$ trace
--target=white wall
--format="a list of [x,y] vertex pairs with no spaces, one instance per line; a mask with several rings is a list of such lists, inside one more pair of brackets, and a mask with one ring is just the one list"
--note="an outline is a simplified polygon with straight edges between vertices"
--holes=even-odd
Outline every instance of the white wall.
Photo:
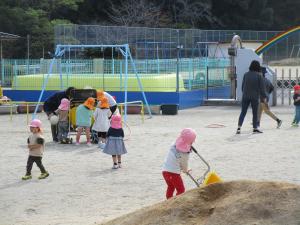
[[[228,54],[228,48],[229,48],[231,44],[229,43],[219,43],[218,45],[216,44],[208,44],[209,53],[212,58],[214,53],[215,53],[215,57],[229,57]],[[259,42],[242,42],[243,47],[247,49],[252,49],[253,51],[257,49],[263,43]]]
[[256,60],[262,63],[262,59],[251,49],[237,49],[237,57],[236,55],[235,60],[237,79],[237,87],[236,92],[237,100],[239,100],[239,102],[242,98],[242,89],[241,91],[242,86],[242,82],[244,74],[249,71],[249,67],[251,62],[254,60]]

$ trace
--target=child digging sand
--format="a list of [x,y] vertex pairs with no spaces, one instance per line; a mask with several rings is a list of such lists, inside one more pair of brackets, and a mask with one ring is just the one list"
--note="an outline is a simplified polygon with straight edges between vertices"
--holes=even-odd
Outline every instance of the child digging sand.
[[168,199],[172,197],[176,188],[176,195],[179,195],[185,192],[185,189],[183,181],[181,177],[181,171],[187,174],[188,170],[188,166],[189,154],[191,151],[191,147],[196,138],[196,134],[194,130],[189,128],[184,128],[181,132],[180,136],[176,139],[176,143],[170,149],[163,165],[163,170],[162,174],[164,178],[167,185],[166,198]]
[[37,119],[33,119],[35,120],[32,120],[29,126],[30,128],[30,132],[32,133],[27,140],[29,152],[28,161],[27,159],[26,175],[22,177],[22,180],[27,180],[32,178],[31,172],[34,161],[39,168],[41,172],[41,175],[37,178],[39,179],[43,179],[49,176],[49,174],[45,169],[42,163],[42,159],[44,148],[45,141],[42,135],[41,127],[42,125],[41,121]]

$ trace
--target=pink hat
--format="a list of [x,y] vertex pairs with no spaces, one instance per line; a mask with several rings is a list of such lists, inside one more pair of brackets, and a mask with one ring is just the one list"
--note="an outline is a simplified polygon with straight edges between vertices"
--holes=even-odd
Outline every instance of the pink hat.
[[63,111],[69,110],[70,102],[67,98],[63,98],[61,101],[61,102],[58,108],[61,110],[65,110]]
[[42,122],[38,119],[33,119],[30,124],[29,127],[40,128],[41,128],[42,124]]
[[122,128],[122,119],[120,115],[113,115],[111,119],[111,127],[115,129],[119,129]]
[[186,128],[182,130],[180,136],[177,138],[176,143],[176,149],[181,152],[189,152],[191,148],[192,144],[195,140],[196,138],[196,134],[194,130],[190,128]]

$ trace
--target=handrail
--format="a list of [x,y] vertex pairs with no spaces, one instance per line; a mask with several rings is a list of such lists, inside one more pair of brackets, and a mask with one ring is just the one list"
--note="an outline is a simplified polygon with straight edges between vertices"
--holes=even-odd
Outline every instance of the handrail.
[[4,103],[10,106],[10,121],[12,121],[13,110],[13,106],[17,106],[23,104],[21,105],[26,105],[26,108],[27,124],[29,124],[29,106],[32,105],[38,105],[36,104],[42,105],[40,104],[44,102],[34,102],[18,101],[14,101],[8,100],[10,101],[6,100],[0,99],[0,103]]
[[[141,116],[143,124],[144,122],[144,105],[143,101],[133,101],[129,102],[126,102],[127,107],[128,105],[133,106],[141,106]],[[120,106],[121,111],[120,113],[122,117],[123,115],[123,105],[124,107],[125,103],[118,103],[118,106]]]

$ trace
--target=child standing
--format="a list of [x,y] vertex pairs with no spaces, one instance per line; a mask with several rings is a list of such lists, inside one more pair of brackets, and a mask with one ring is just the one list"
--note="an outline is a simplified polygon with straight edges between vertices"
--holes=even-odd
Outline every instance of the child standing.
[[42,135],[41,128],[42,124],[40,120],[36,119],[35,119],[33,120],[32,120],[29,126],[30,128],[30,132],[32,133],[27,140],[29,152],[29,156],[27,161],[26,174],[26,175],[22,177],[22,180],[27,180],[32,178],[31,173],[32,168],[34,161],[36,164],[39,168],[41,172],[41,175],[37,178],[39,179],[43,179],[49,176],[49,174],[45,169],[42,163],[42,159],[44,148],[45,141]]
[[181,132],[180,136],[177,139],[175,145],[173,145],[169,151],[167,156],[163,165],[163,170],[162,174],[168,187],[167,186],[166,197],[168,199],[172,197],[176,188],[176,196],[185,192],[185,188],[181,176],[181,170],[185,173],[189,172],[188,167],[189,154],[191,150],[191,147],[196,138],[196,134],[194,130],[189,128],[184,128]]
[[99,147],[103,149],[106,141],[106,135],[108,130],[110,126],[110,123],[109,118],[111,114],[109,107],[108,100],[106,97],[103,97],[99,102],[97,107],[94,113],[94,118],[95,120],[92,129],[93,130],[97,132],[99,140]]
[[112,155],[113,165],[112,169],[116,169],[121,168],[121,155],[127,153],[127,151],[125,147],[123,139],[124,137],[124,132],[122,128],[122,120],[120,115],[112,115],[111,121],[111,125],[107,133],[107,142],[104,148],[103,152],[107,154]]
[[58,115],[59,118],[58,123],[58,134],[57,138],[59,142],[64,143],[64,144],[67,143],[67,139],[69,128],[69,118],[68,120],[70,102],[67,98],[63,98],[57,110],[53,112],[55,113],[54,114]]
[[295,85],[294,88],[294,94],[293,96],[295,108],[295,118],[292,124],[292,126],[296,127],[300,126],[297,124],[299,124],[300,118],[300,85]]
[[91,146],[90,136],[90,132],[91,120],[93,115],[93,111],[92,110],[94,109],[95,99],[91,97],[89,97],[85,102],[77,107],[76,112],[76,124],[77,128],[76,143],[74,144],[78,145],[80,144],[79,142],[81,134],[84,128],[86,134],[87,144],[89,146]]

